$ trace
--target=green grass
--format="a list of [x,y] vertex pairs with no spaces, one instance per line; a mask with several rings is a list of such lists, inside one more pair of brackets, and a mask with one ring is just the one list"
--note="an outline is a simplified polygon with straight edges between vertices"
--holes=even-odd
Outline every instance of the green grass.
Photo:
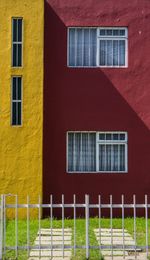
[[[76,219],[76,244],[79,246],[85,246],[85,219]],[[140,245],[145,245],[146,241],[145,236],[145,218],[136,218],[137,244]],[[27,244],[27,224],[25,220],[18,220],[18,246],[22,246]],[[6,236],[6,246],[15,246],[15,222],[16,221],[12,220],[7,221]],[[99,227],[99,222],[98,218],[90,218],[89,232],[90,246],[97,246],[98,244],[94,233],[94,229]],[[37,235],[38,229],[38,220],[30,220],[30,245],[33,245],[35,239]],[[85,256],[85,249],[76,249],[76,256],[74,256],[74,252],[72,249],[72,260],[82,260],[86,259]],[[134,225],[133,218],[125,218],[125,227],[132,236],[133,238],[133,227]],[[100,253],[99,249],[90,249],[90,260],[98,260],[103,259]],[[102,218],[101,221],[101,228],[110,228],[110,219]],[[122,228],[122,220],[118,218],[113,219],[113,228]],[[15,252],[6,250],[6,254],[4,259],[8,259],[15,260]],[[50,228],[50,219],[42,219],[41,222],[41,228]],[[73,235],[73,220],[69,219],[65,219],[65,228],[72,228],[72,233]],[[18,260],[27,260],[27,252],[22,250],[19,253]],[[53,228],[61,228],[62,224],[61,220],[53,219]],[[150,229],[149,231],[149,242],[150,240]],[[148,223],[150,227],[150,220],[149,218]],[[73,237],[72,235],[72,243],[73,245]]]

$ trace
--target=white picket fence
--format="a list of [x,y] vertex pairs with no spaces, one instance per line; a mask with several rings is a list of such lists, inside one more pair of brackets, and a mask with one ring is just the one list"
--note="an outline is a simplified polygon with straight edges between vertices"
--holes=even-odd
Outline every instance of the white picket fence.
[[[122,250],[123,254],[123,259],[127,258],[125,254],[126,250],[130,250],[134,251],[134,256],[137,260],[137,253],[139,249],[142,249],[145,253],[147,259],[149,256],[149,247],[150,249],[148,238],[149,227],[148,226],[148,211],[150,207],[150,204],[148,204],[148,198],[145,194],[144,200],[144,204],[140,204],[136,203],[136,197],[137,196],[133,195],[133,202],[130,204],[126,204],[124,195],[122,195],[120,204],[114,204],[112,195],[110,195],[108,204],[101,203],[101,195],[98,196],[97,204],[91,204],[89,195],[85,195],[85,200],[83,204],[78,204],[76,195],[73,196],[73,201],[70,205],[65,203],[64,195],[62,195],[61,203],[57,204],[53,204],[53,197],[51,194],[50,197],[49,204],[42,204],[40,196],[37,204],[31,204],[29,196],[27,196],[27,204],[18,204],[18,196],[13,194],[15,202],[10,204],[7,203],[7,197],[13,195],[1,195],[0,200],[0,260],[4,259],[6,254],[7,250],[11,250],[15,252],[16,260],[18,257],[18,252],[21,250],[27,250],[27,260],[30,255],[31,250],[36,249],[40,250],[47,249],[52,250],[56,248],[62,249],[62,257],[64,257],[65,252],[66,248],[72,250],[72,254],[76,257],[76,249],[85,249],[86,253],[86,259],[89,259],[90,255],[90,249],[98,249],[101,251],[107,249],[111,251],[111,259],[115,259],[114,256],[114,251],[118,249]],[[89,233],[90,221],[90,209],[97,209],[98,224],[97,229],[99,233],[99,245],[91,246],[90,243]],[[103,245],[101,242],[101,232],[103,228],[101,224],[102,216],[102,212],[103,208],[109,210],[110,222],[110,238],[112,242],[111,245]],[[14,232],[15,238],[15,244],[12,246],[8,246],[6,243],[7,217],[6,213],[7,209],[13,209],[15,213],[15,228]],[[58,245],[53,244],[53,238],[52,234],[53,228],[53,218],[55,217],[53,213],[53,209],[61,209],[61,220],[62,225],[61,229],[62,245],[58,246]],[[51,240],[49,244],[43,246],[41,242],[41,229],[42,209],[45,208],[49,209],[49,229],[51,236]],[[117,245],[117,247],[113,241],[113,225],[114,209],[119,209],[121,213],[122,233],[122,245]],[[127,246],[125,243],[125,209],[130,209],[133,213],[133,237],[135,244],[131,246]],[[30,212],[31,209],[38,209],[38,221],[39,243],[38,245],[31,245],[30,236],[30,223],[31,219]],[[77,229],[76,225],[77,217],[77,209],[84,209],[85,215],[85,245],[83,246],[78,244],[77,237]],[[26,245],[20,246],[18,242],[19,239],[18,234],[18,210],[25,209],[26,211],[26,224],[27,228],[26,233]],[[146,244],[142,246],[137,245],[137,209],[144,209],[145,227],[145,232],[144,230]],[[65,229],[65,220],[68,216],[67,217],[64,210],[68,208],[73,210],[73,230],[72,236],[73,245],[65,245],[64,233]],[[52,260],[52,253],[51,258]]]

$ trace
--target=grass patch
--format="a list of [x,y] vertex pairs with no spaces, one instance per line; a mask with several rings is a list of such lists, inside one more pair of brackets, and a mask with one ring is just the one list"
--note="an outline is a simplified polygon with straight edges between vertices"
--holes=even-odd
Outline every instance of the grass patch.
[[[85,219],[76,219],[76,244],[79,246],[85,246]],[[145,245],[146,241],[145,226],[145,218],[136,218],[137,245]],[[6,224],[6,246],[15,246],[15,220],[8,220]],[[18,220],[18,245],[23,246],[27,245],[27,224],[25,220]],[[98,218],[90,218],[89,233],[90,246],[97,246],[98,244],[94,233],[94,229],[99,227],[99,222]],[[30,220],[30,245],[33,245],[39,228],[38,220]],[[82,260],[86,259],[85,256],[85,249],[76,249],[76,254],[74,257],[74,250],[72,250],[72,260]],[[133,231],[134,222],[133,218],[126,218],[124,222],[125,224],[125,229],[133,236]],[[98,260],[103,259],[100,253],[99,249],[90,249],[90,260]],[[72,246],[74,242],[73,234],[74,230],[74,224],[73,220],[69,219],[65,219],[64,223],[66,228],[72,228]],[[5,259],[9,259],[14,260],[16,256],[15,255],[15,251],[11,250],[12,251],[6,250]],[[102,218],[101,221],[101,228],[110,228],[110,219]],[[113,228],[122,228],[122,220],[116,217],[113,221]],[[41,228],[50,228],[50,219],[42,219],[41,222]],[[18,254],[18,260],[27,260],[27,252],[22,250]],[[53,222],[53,228],[62,228],[62,221],[54,219]],[[150,242],[150,229],[148,234]],[[149,218],[148,223],[150,227],[150,220]]]

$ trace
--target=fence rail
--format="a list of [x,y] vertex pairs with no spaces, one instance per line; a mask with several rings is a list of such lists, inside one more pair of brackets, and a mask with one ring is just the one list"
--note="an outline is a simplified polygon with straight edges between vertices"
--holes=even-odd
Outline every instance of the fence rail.
[[[148,197],[146,194],[144,198],[144,203],[140,204],[136,203],[136,196],[133,194],[133,203],[126,204],[124,195],[121,196],[121,204],[114,204],[112,195],[110,195],[108,204],[103,204],[100,195],[98,197],[98,204],[90,204],[90,199],[89,195],[85,195],[85,199],[84,203],[77,203],[77,198],[75,194],[73,197],[73,203],[66,204],[65,201],[64,195],[62,195],[61,203],[57,204],[53,202],[53,196],[50,194],[49,203],[47,204],[42,204],[40,195],[37,204],[31,204],[29,195],[27,198],[27,204],[18,204],[18,195],[1,195],[0,200],[0,260],[4,259],[8,250],[14,251],[16,259],[18,259],[18,255],[21,250],[27,250],[27,259],[28,259],[32,250],[38,250],[38,254],[39,258],[42,257],[42,249],[50,250],[51,259],[53,259],[54,249],[61,249],[62,258],[64,258],[66,249],[70,249],[73,255],[76,256],[77,250],[80,249],[85,249],[86,260],[90,258],[90,249],[99,249],[100,255],[103,254],[104,250],[110,250],[111,259],[115,259],[115,250],[122,250],[122,259],[126,259],[126,251],[133,251],[135,259],[138,259],[138,253],[141,249],[145,254],[146,259],[148,259],[150,246],[149,241],[148,211],[150,208],[150,204],[148,204]],[[85,245],[79,245],[77,238],[77,209],[84,209],[85,215]],[[30,238],[30,224],[31,220],[30,211],[32,209],[38,209],[38,245],[32,245]],[[133,215],[133,237],[134,245],[126,245],[126,241],[125,216],[125,209],[132,209]],[[12,209],[15,213],[14,223],[15,223],[14,235],[15,239],[13,246],[7,245],[6,241],[7,235],[7,209]],[[18,222],[19,221],[18,214],[19,209],[26,209],[26,243],[23,245],[19,245]],[[145,244],[141,246],[138,245],[137,240],[137,209],[144,209],[144,216],[145,226],[144,230]],[[97,244],[93,245],[90,245],[90,209],[97,209],[97,230],[98,237]],[[114,218],[113,209],[121,209],[121,233],[122,244],[118,245],[114,239],[114,234],[115,230],[113,227],[113,216]],[[73,210],[72,229],[71,245],[65,245],[65,216],[66,218],[65,211],[68,208]],[[62,243],[57,245],[54,239],[53,233],[55,229],[53,225],[54,221],[54,209],[61,209],[61,237]],[[102,234],[104,230],[101,223],[103,218],[102,213],[103,209],[109,209],[109,233],[110,245],[102,244]],[[49,243],[44,245],[42,243],[43,234],[42,233],[42,209],[49,209]],[[7,203],[7,197],[14,197],[15,203]]]

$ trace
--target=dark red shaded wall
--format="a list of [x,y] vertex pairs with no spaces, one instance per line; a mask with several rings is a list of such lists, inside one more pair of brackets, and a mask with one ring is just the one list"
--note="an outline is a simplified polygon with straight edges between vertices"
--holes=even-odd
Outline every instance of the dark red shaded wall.
[[[96,202],[98,193],[102,195],[102,200],[108,201],[108,195],[112,193],[114,201],[120,202],[121,198],[121,194],[125,194],[126,201],[131,202],[133,194],[137,194],[137,199],[139,202],[144,200],[144,194],[150,195],[150,87],[150,2],[147,0],[140,1],[134,0],[106,0],[47,0],[45,3],[45,34],[44,38],[45,42],[44,57],[44,130],[43,153],[43,196],[44,202],[49,202],[49,194],[55,194],[55,200],[59,201],[64,193],[66,202],[71,202],[73,194],[77,194],[78,201],[82,201],[84,194],[91,194],[91,200]],[[96,173],[70,174],[66,172],[66,132],[70,130],[75,131],[128,131],[128,173]],[[128,57],[129,61],[128,68],[105,69],[97,68],[67,68],[67,26],[128,26]]]

